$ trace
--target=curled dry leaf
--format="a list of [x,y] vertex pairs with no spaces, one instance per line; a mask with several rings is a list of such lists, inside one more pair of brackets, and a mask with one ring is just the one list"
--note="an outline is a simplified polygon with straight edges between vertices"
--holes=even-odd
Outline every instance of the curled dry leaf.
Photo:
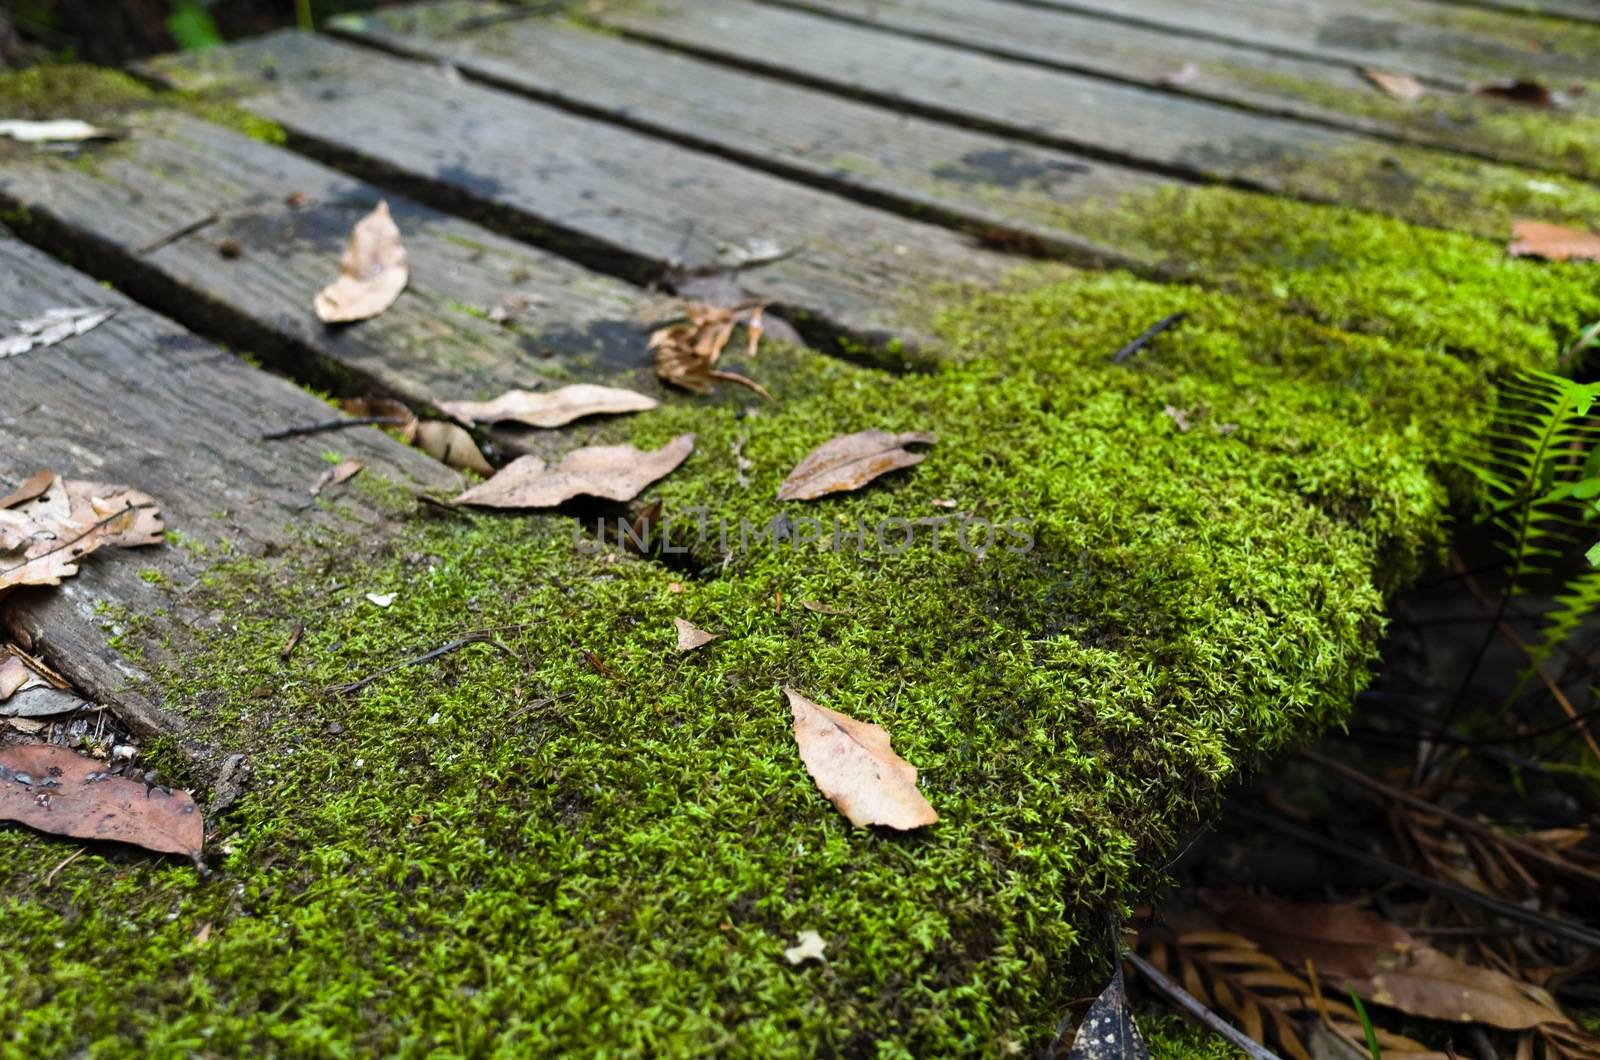
[[1148,1060],[1148,1049],[1135,1023],[1126,994],[1120,965],[1108,985],[1092,1004],[1076,1034],[1067,1060]]
[[518,389],[509,391],[490,401],[482,402],[457,401],[440,403],[439,408],[466,423],[488,423],[511,421],[538,428],[552,428],[562,426],[585,416],[639,412],[655,408],[658,404],[654,399],[631,390],[587,384],[574,384],[546,393]]
[[37,678],[18,656],[8,654],[0,658],[0,702],[6,701],[25,686]]
[[92,330],[115,314],[115,309],[86,308],[58,308],[49,310],[40,316],[18,321],[14,334],[0,338],[0,359],[25,353],[33,349],[49,347]]
[[162,542],[165,528],[150,496],[121,486],[79,481],[64,481],[54,474],[43,490],[39,490],[36,475],[11,495],[34,494],[28,499],[0,509],[0,595],[19,585],[54,585],[78,572],[78,561],[102,546],[137,547]]
[[1508,246],[1508,253],[1515,257],[1536,257],[1554,261],[1583,260],[1600,262],[1600,235],[1533,220],[1519,219],[1514,223],[1512,240]]
[[687,621],[680,618],[673,621],[677,631],[677,651],[681,653],[692,651],[705,645],[716,639],[718,635],[697,628]]
[[692,433],[678,436],[658,450],[642,452],[630,445],[587,447],[568,454],[558,465],[549,468],[540,457],[525,455],[503,468],[489,480],[459,495],[454,503],[485,507],[518,509],[552,507],[580,495],[619,501],[631,500],[646,487],[674,470],[693,452],[695,437]]
[[96,126],[78,119],[61,119],[37,121],[14,120],[0,120],[0,135],[25,143],[83,142],[88,140],[116,138],[118,134],[112,130]]
[[1391,73],[1372,68],[1362,68],[1361,73],[1366,79],[1391,97],[1407,102],[1421,98],[1426,93],[1423,87],[1413,76]]
[[391,306],[407,284],[409,276],[408,260],[398,227],[392,219],[386,201],[380,201],[375,209],[354,226],[350,242],[341,260],[339,278],[316,295],[314,302],[317,315],[324,323],[346,323],[372,318]]
[[1570,1023],[1546,991],[1487,968],[1469,965],[1414,939],[1404,928],[1354,906],[1328,903],[1308,904],[1266,901],[1252,896],[1211,896],[1210,901],[1226,923],[1293,968],[1310,961],[1320,978],[1342,988],[1346,983],[1362,999],[1395,1008],[1412,1016],[1458,1022],[1475,1022],[1510,1030],[1533,1028],[1543,1023]]
[[328,487],[341,484],[348,481],[363,470],[365,466],[360,460],[346,459],[321,473],[309,489],[310,496],[317,497]]
[[875,430],[868,430],[834,438],[809,453],[786,478],[777,495],[779,501],[815,499],[833,493],[858,489],[890,471],[916,465],[924,459],[924,454],[910,452],[903,447],[910,444],[932,445],[937,437],[929,432],[908,432],[896,434]]
[[685,309],[685,321],[653,331],[647,346],[653,353],[657,374],[664,381],[695,393],[709,394],[718,379],[743,385],[770,399],[770,394],[753,381],[737,373],[718,371],[716,365],[739,324],[746,323],[748,334],[747,354],[754,357],[764,328],[762,318],[764,304],[757,302],[746,302],[729,309],[694,302]]
[[110,840],[134,844],[150,850],[198,858],[202,848],[204,829],[202,817],[189,794],[180,790],[172,792],[101,772],[101,763],[57,746],[38,744],[0,749],[0,819],[17,822],[47,833],[81,839]]
[[486,476],[494,475],[494,468],[488,462],[469,433],[459,425],[439,420],[417,422],[413,432],[413,445],[450,467],[461,470],[470,470]]
[[793,730],[802,760],[821,791],[856,827],[883,826],[906,831],[938,822],[938,815],[917,787],[917,770],[893,751],[889,734],[880,726],[859,721],[811,701],[787,685],[783,690],[793,713]]

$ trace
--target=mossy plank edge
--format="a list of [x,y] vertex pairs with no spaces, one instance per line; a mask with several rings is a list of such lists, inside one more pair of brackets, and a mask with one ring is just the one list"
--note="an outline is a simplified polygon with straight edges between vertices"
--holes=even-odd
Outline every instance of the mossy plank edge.
[[[313,568],[251,559],[214,568],[201,598],[224,616],[218,630],[160,671],[175,700],[199,701],[256,763],[247,796],[218,821],[213,879],[125,852],[95,849],[42,883],[61,846],[23,831],[0,832],[2,1020],[13,1043],[44,1052],[139,1044],[151,1055],[197,1052],[700,1055],[981,1055],[1038,1049],[1065,1004],[1104,973],[1097,945],[1105,915],[1140,894],[1223,781],[1341,717],[1375,653],[1384,596],[1439,554],[1451,495],[1470,501],[1468,477],[1451,473],[1481,427],[1494,374],[1549,363],[1573,321],[1600,315],[1592,269],[1507,260],[1496,246],[1363,214],[1213,190],[1128,206],[1121,225],[1232,278],[1230,291],[1094,274],[1013,277],[1007,286],[929,308],[960,358],[929,375],[893,377],[777,345],[738,365],[775,389],[777,406],[741,397],[715,408],[675,399],[650,415],[608,424],[595,438],[655,445],[688,428],[700,435],[693,458],[652,492],[680,519],[695,507],[760,526],[781,509],[771,497],[794,461],[829,435],[868,427],[938,431],[927,460],[862,492],[787,512],[855,527],[897,517],[1027,518],[1036,548],[972,555],[949,536],[889,556],[868,533],[863,550],[750,546],[699,575],[606,550],[590,555],[560,522],[495,515],[416,526],[377,555]],[[943,819],[924,833],[893,837],[852,830],[816,791],[792,747],[781,684],[889,729]],[[321,692],[475,630],[487,629],[509,652],[482,645],[385,677],[351,700]],[[1181,310],[1190,316],[1122,367],[1108,357],[1153,320]],[[828,939],[828,963],[791,968],[781,952],[804,929]],[[674,653],[674,617],[723,635],[693,655]],[[301,648],[282,661],[283,636],[303,621]],[[366,592],[397,594],[387,610],[366,603]]]
[[329,407],[293,385],[266,374],[13,239],[0,228],[0,302],[7,316],[22,320],[62,306],[112,307],[116,315],[84,335],[0,361],[4,414],[0,419],[0,482],[14,484],[43,467],[70,479],[122,483],[155,497],[171,537],[167,545],[129,550],[104,548],[82,560],[79,574],[58,587],[0,593],[5,627],[18,632],[88,697],[111,708],[139,734],[187,737],[181,713],[148,674],[153,649],[174,636],[173,626],[205,628],[211,619],[180,597],[164,629],[143,626],[153,602],[170,600],[160,586],[193,587],[215,556],[308,548],[321,536],[360,532],[376,541],[395,528],[393,506],[347,490],[337,503],[313,504],[308,491],[331,453],[360,459],[377,475],[418,488],[450,488],[459,477],[419,453],[370,430],[352,430],[336,438],[260,443],[252,439],[262,421],[301,424],[327,420]]

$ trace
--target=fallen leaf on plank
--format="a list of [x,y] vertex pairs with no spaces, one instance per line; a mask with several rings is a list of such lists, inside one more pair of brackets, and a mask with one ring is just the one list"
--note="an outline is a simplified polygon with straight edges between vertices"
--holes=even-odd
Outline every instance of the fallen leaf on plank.
[[1570,1023],[1548,992],[1488,968],[1469,965],[1416,940],[1407,930],[1373,913],[1343,904],[1274,902],[1250,896],[1211,895],[1209,901],[1223,921],[1290,967],[1304,967],[1309,960],[1320,978],[1340,989],[1351,988],[1362,998],[1419,1017],[1458,1022],[1475,1022],[1510,1030],[1531,1028],[1545,1023]]
[[568,454],[558,465],[549,468],[541,458],[531,455],[520,457],[495,474],[490,480],[466,491],[454,500],[458,504],[498,508],[550,508],[580,495],[619,501],[632,500],[646,487],[677,468],[694,449],[695,434],[686,434],[676,437],[660,449],[646,452],[629,445],[586,447]]
[[114,315],[115,310],[95,308],[57,308],[46,311],[42,316],[16,321],[16,333],[0,339],[0,359],[28,352],[33,349],[50,347],[70,338],[86,333]]
[[1391,73],[1372,68],[1362,68],[1360,72],[1366,79],[1391,97],[1407,102],[1420,98],[1426,93],[1423,87],[1413,76]]
[[464,470],[471,470],[488,477],[496,472],[484,457],[470,434],[459,425],[438,420],[420,421],[415,425],[413,444],[449,467]]
[[1122,972],[1119,966],[1110,982],[1092,1004],[1076,1034],[1068,1055],[1068,1060],[1148,1060],[1149,1054],[1145,1043],[1134,1021],[1126,994]]
[[827,942],[815,930],[803,930],[797,936],[796,945],[785,948],[785,959],[792,965],[799,965],[809,960],[824,961]]
[[198,857],[203,846],[204,824],[192,798],[184,791],[168,791],[100,772],[101,763],[60,747],[40,744],[0,749],[0,819],[16,822],[55,835],[130,843],[153,851]]
[[1198,78],[1200,71],[1198,65],[1192,61],[1184,63],[1178,70],[1161,76],[1158,81],[1163,85],[1171,87],[1181,87],[1192,83]]
[[1600,235],[1547,223],[1523,219],[1514,223],[1512,240],[1508,246],[1508,253],[1514,257],[1536,257],[1554,261],[1582,260],[1600,261]]
[[677,632],[677,651],[681,653],[689,652],[705,645],[716,639],[718,635],[701,630],[685,620],[681,619],[673,619]]
[[924,454],[911,452],[903,447],[910,444],[932,445],[937,436],[926,432],[910,432],[895,434],[877,430],[868,430],[834,438],[809,453],[786,478],[777,495],[779,501],[816,499],[831,493],[856,490],[890,471],[916,465],[924,460]]
[[[165,526],[155,502],[148,494],[120,485],[73,480],[66,480],[64,486],[69,504],[69,518],[82,525],[100,524],[104,544],[116,547],[131,548],[155,545],[164,542]],[[119,512],[126,514],[115,518]]]
[[25,585],[54,585],[78,572],[78,561],[102,546],[135,547],[158,543],[163,539],[164,526],[150,496],[123,486],[62,479],[52,473],[49,483],[38,492],[37,475],[14,493],[34,493],[33,497],[0,509],[0,595],[10,588]]
[[20,659],[12,654],[0,659],[0,703],[7,700],[36,677]]
[[341,484],[348,481],[363,470],[365,465],[361,461],[353,459],[347,459],[321,473],[309,489],[310,496],[317,497],[328,487]]
[[935,823],[940,818],[916,786],[917,770],[894,752],[888,732],[876,724],[861,722],[815,703],[787,685],[783,688],[793,715],[793,730],[803,763],[821,791],[857,827],[879,825],[906,831]]
[[0,135],[25,143],[82,142],[88,140],[117,138],[116,132],[76,119],[36,120],[0,120]]
[[586,416],[637,412],[656,408],[658,403],[650,397],[630,390],[587,384],[574,384],[546,393],[518,389],[509,391],[490,401],[482,402],[440,402],[439,407],[446,413],[468,423],[515,422],[538,428],[559,427]]
[[48,469],[44,469],[31,476],[3,498],[0,498],[0,511],[40,497],[56,480],[54,473]]
[[418,420],[414,413],[403,402],[390,398],[352,398],[341,401],[341,409],[352,417],[360,419],[380,419],[396,421],[391,428],[397,432],[408,445],[415,442]]
[[1570,101],[1567,94],[1553,90],[1539,82],[1528,79],[1508,79],[1478,85],[1471,90],[1476,96],[1542,108],[1551,108],[1563,105]]
[[341,260],[340,277],[317,294],[314,303],[317,315],[324,323],[346,323],[368,319],[381,313],[394,303],[408,282],[409,272],[407,255],[401,241],[401,234],[390,214],[386,201],[380,201],[375,209],[354,226],[350,242]]

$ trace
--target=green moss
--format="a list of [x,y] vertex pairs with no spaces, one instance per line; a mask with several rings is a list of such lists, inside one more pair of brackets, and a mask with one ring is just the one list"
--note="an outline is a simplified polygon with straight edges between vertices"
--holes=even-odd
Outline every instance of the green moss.
[[[605,424],[584,437],[656,445],[682,430],[698,432],[695,456],[656,488],[686,555],[655,561],[579,548],[561,517],[415,519],[382,549],[328,542],[279,562],[222,558],[186,603],[223,619],[161,670],[165,705],[191,718],[197,737],[252,756],[250,790],[217,824],[212,878],[131,852],[97,849],[42,882],[66,847],[23,831],[0,831],[0,1021],[11,1045],[34,1052],[371,1054],[990,1055],[1032,1051],[1105,965],[1094,944],[1106,914],[1141,892],[1223,781],[1341,717],[1376,651],[1384,596],[1441,548],[1457,460],[1478,432],[1488,378],[1507,367],[1551,364],[1562,330],[1596,304],[1577,271],[1507,261],[1490,244],[1345,212],[1213,191],[1162,199],[1138,233],[1196,262],[1215,286],[1033,269],[936,314],[953,357],[936,371],[900,377],[780,346],[733,365],[776,391],[775,408],[738,389]],[[854,831],[815,789],[793,749],[782,684],[891,731],[943,820],[917,835]],[[793,463],[829,436],[871,427],[939,433],[924,463],[852,495],[783,507],[772,498]],[[715,519],[761,527],[783,512],[803,537],[919,519],[912,548],[758,542],[721,556]],[[480,644],[383,677],[354,697],[327,691],[481,628],[506,649]],[[929,522],[962,514],[1001,528],[981,557]],[[1178,311],[1188,318],[1124,365],[1109,356],[1152,321]],[[807,928],[828,939],[828,964],[789,967],[781,950]],[[674,653],[673,618],[723,634],[693,655]],[[351,484],[402,505],[400,489],[367,473]],[[707,541],[685,522],[696,507],[712,514]],[[305,637],[288,661],[280,649],[299,622]],[[387,610],[365,601],[374,591],[398,594]]]

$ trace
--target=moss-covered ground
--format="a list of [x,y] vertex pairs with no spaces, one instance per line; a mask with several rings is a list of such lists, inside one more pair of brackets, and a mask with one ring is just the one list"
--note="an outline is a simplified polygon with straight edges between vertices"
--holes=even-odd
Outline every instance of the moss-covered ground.
[[[595,428],[593,438],[654,446],[685,430],[699,435],[694,457],[655,488],[682,554],[641,557],[579,534],[570,515],[423,517],[385,543],[320,541],[272,562],[219,556],[200,598],[221,620],[162,675],[160,694],[210,744],[249,755],[254,771],[243,798],[216,818],[209,871],[98,846],[53,874],[72,847],[22,830],[0,831],[0,1042],[21,1055],[549,1055],[1027,1055],[1108,971],[1108,924],[1150,885],[1221,784],[1271,753],[1338,721],[1373,660],[1385,596],[1439,554],[1451,506],[1472,500],[1460,461],[1481,429],[1493,376],[1514,367],[1544,367],[1600,306],[1593,268],[1508,260],[1498,244],[1357,213],[1212,190],[1177,192],[1073,219],[1080,231],[1137,242],[1196,282],[1161,284],[1121,274],[1019,273],[1003,291],[944,293],[938,328],[952,355],[939,371],[899,377],[781,346],[734,364],[776,392],[775,406],[736,388]],[[854,830],[816,790],[794,750],[781,685],[889,729],[943,820],[909,836]],[[938,432],[924,463],[853,495],[785,507],[772,497],[805,452],[836,434],[868,428]],[[493,638],[342,695],[328,690],[480,629]],[[825,936],[827,963],[790,967],[782,952],[805,929]],[[1124,365],[1110,355],[1157,318],[1188,316]],[[695,654],[675,654],[673,618],[722,634]],[[355,480],[360,503],[404,504],[393,487]],[[1157,1052],[1189,1056],[1208,1046],[1179,1034],[1158,1036]],[[189,767],[173,748],[148,748],[156,764],[182,782]],[[740,537],[783,515],[783,539]],[[301,623],[305,637],[286,661],[281,648]]]

